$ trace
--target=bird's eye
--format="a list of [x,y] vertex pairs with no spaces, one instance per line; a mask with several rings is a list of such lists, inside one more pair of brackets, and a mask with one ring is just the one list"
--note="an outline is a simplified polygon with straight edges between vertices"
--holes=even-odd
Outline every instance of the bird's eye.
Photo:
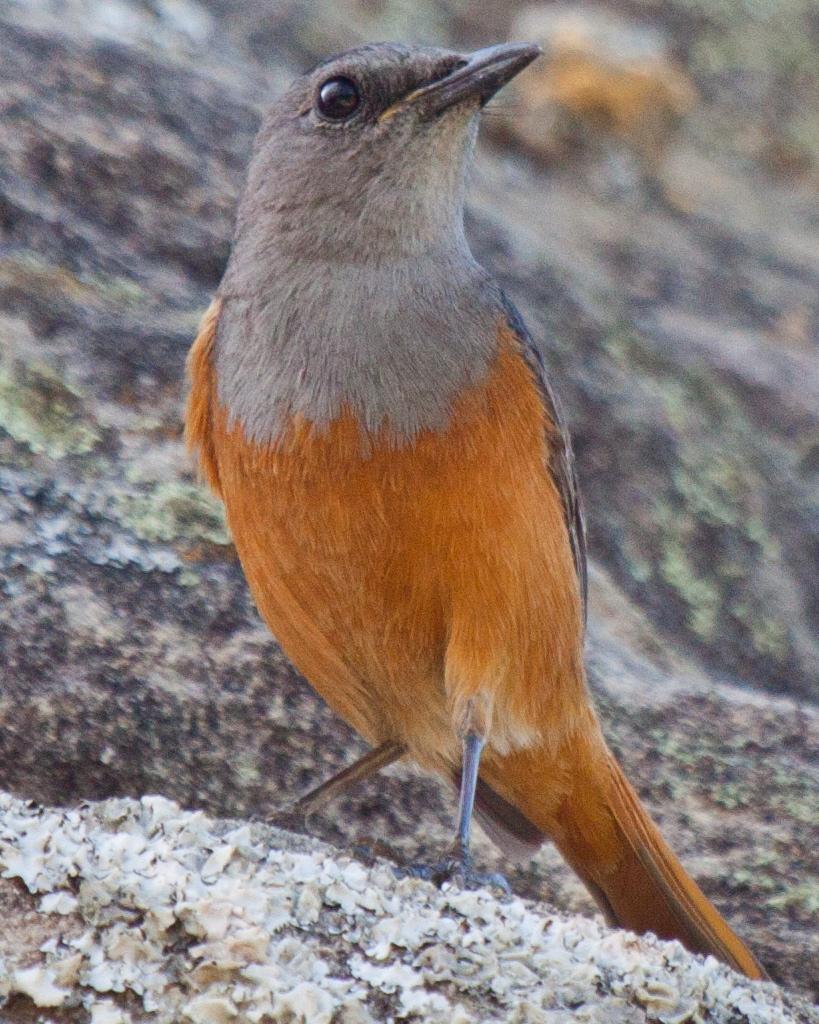
[[329,79],[322,84],[319,90],[316,105],[318,111],[324,118],[337,121],[349,118],[358,108],[361,102],[361,97],[358,87],[354,81],[347,77],[340,76]]

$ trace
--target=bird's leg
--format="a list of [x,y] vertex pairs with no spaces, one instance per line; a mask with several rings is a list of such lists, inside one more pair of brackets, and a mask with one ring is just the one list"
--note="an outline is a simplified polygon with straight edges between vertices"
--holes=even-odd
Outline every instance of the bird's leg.
[[470,839],[472,818],[479,771],[480,758],[486,739],[476,732],[470,731],[465,734],[463,741],[462,766],[460,777],[458,819],[456,835],[450,855],[451,859],[459,864],[464,875],[471,871]]
[[455,839],[447,856],[439,863],[431,867],[417,866],[410,872],[419,877],[427,877],[439,885],[446,881],[457,880],[466,888],[496,887],[510,893],[509,883],[498,873],[481,874],[474,871],[470,850],[470,834],[482,751],[486,741],[485,731],[477,725],[477,717],[473,714],[474,705],[470,699],[467,706],[462,733],[462,762],[460,775],[458,819]]
[[268,820],[273,824],[294,831],[304,830],[309,817],[323,808],[337,797],[368,777],[392,763],[401,757],[405,751],[403,745],[393,740],[388,740],[368,752],[349,766],[311,790],[282,811],[274,813]]

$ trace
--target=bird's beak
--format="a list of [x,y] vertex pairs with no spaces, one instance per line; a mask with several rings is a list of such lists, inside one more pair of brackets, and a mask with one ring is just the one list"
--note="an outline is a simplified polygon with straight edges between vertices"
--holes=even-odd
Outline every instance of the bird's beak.
[[448,75],[415,90],[400,101],[400,106],[411,105],[417,109],[423,117],[431,117],[467,99],[476,98],[482,107],[499,90],[541,54],[541,48],[535,44],[507,43],[479,50],[472,53]]

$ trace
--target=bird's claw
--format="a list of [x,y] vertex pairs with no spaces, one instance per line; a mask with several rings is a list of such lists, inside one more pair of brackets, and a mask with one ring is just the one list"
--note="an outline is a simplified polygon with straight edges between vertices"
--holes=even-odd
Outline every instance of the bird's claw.
[[505,895],[512,895],[512,890],[506,878],[501,873],[478,873],[474,868],[471,855],[456,848],[447,856],[433,865],[413,864],[399,871],[404,875],[429,881],[439,887],[450,883],[462,889],[469,890],[488,888],[501,890]]

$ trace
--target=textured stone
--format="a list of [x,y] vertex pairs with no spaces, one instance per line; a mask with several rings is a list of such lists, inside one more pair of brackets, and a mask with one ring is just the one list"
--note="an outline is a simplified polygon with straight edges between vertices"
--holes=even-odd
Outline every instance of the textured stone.
[[577,157],[579,150],[599,151],[602,143],[621,147],[636,160],[638,168],[651,180],[658,180],[666,154],[682,121],[698,101],[691,79],[670,55],[667,37],[655,28],[620,17],[605,9],[557,5],[533,5],[520,12],[511,26],[511,37],[539,42],[545,52],[542,60],[510,86],[511,102],[516,105],[516,116],[503,122],[512,141],[540,159],[551,163]]
[[[516,897],[499,900],[487,891],[464,892],[398,876],[390,865],[379,861],[367,868],[321,844],[258,825],[213,820],[158,797],[111,801],[67,811],[36,808],[0,793],[0,900],[14,892],[17,907],[3,916],[15,928],[13,944],[0,937],[0,1011],[9,1022],[30,1020],[30,1008],[60,1008],[62,1022],[228,1024],[232,1021],[329,1024],[333,1021],[507,1022],[580,1020],[593,1023],[699,1020],[704,1024],[816,1024],[819,1017],[805,1002],[785,995],[773,983],[751,983],[714,960],[692,957],[680,945],[608,930],[586,919],[569,917]],[[308,892],[318,911],[308,924],[298,914]],[[42,916],[47,916],[51,937],[42,943]]]

